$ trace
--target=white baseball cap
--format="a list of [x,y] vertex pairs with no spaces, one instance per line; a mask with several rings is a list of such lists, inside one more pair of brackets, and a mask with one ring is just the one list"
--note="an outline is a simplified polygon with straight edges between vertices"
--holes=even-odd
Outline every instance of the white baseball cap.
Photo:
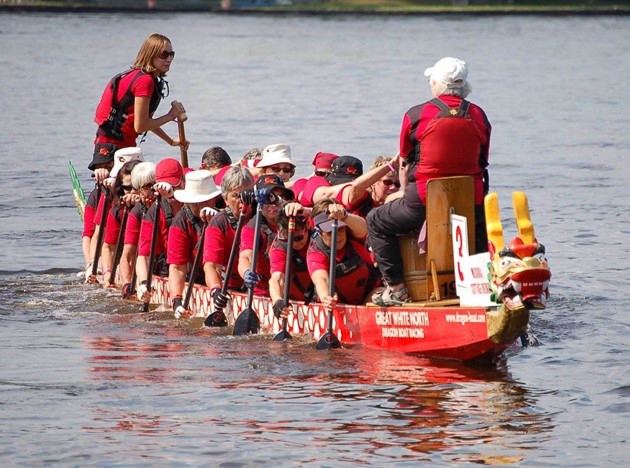
[[114,154],[114,165],[110,173],[110,177],[115,178],[120,170],[124,164],[130,161],[135,160],[144,161],[141,148],[139,147],[127,147],[117,150]]
[[440,82],[446,84],[448,88],[463,88],[467,83],[468,70],[465,62],[453,57],[445,57],[437,61],[435,65],[426,69],[423,74],[436,82]]

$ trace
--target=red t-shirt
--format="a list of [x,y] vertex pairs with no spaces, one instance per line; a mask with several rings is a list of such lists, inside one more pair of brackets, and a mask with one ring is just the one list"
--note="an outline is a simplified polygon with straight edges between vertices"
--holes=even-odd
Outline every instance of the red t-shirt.
[[[122,132],[124,136],[124,142],[104,135],[97,135],[95,143],[113,143],[117,145],[121,148],[126,147],[136,146],[136,141],[138,134],[135,130],[134,125],[134,106],[133,101],[127,112],[128,117],[122,127]],[[131,87],[131,92],[134,97],[146,97],[150,99],[155,89],[155,84],[153,76],[149,74],[143,74],[135,81]],[[108,83],[103,93],[96,110],[94,121],[99,125],[108,119],[111,107],[112,100],[110,84]],[[117,101],[121,99],[129,88],[134,78],[141,70],[135,70],[124,76],[120,81],[118,86]]]
[[294,192],[295,196],[295,200],[300,200],[301,193],[309,180],[306,178],[300,178],[295,181],[292,187],[292,191]]
[[313,198],[315,191],[320,187],[327,187],[331,185],[324,177],[318,176],[313,176],[309,178],[302,191],[299,201],[303,206],[307,207],[311,207],[314,205]]
[[[149,209],[142,221],[140,233],[138,255],[148,257],[150,253],[153,225],[156,218],[157,205],[154,203]],[[171,210],[170,206],[166,200],[162,200],[162,206],[159,213],[157,238],[156,242],[155,255],[166,253],[166,247],[168,243],[168,227],[165,215],[164,214],[165,210]]]
[[122,205],[118,206],[113,206],[109,211],[105,229],[104,243],[112,245],[116,245],[118,240],[121,224],[121,218],[123,210],[123,206]]
[[[261,229],[256,268],[255,270],[262,278],[258,283],[255,289],[255,294],[260,295],[268,295],[268,282],[270,275],[270,265],[267,251],[275,236],[276,232],[270,227],[268,227],[272,235],[268,236],[265,229]],[[241,236],[240,251],[253,250],[254,244],[254,235],[255,219],[251,219],[248,224],[243,227]]]
[[[336,269],[335,289],[339,297],[340,302],[356,305],[362,304],[366,295],[374,285],[372,280],[371,263],[370,255],[365,246],[364,242],[352,239],[348,239],[345,245],[336,251],[337,271]],[[309,247],[307,258],[308,270],[311,276],[315,271],[322,270],[329,271],[329,264],[330,260],[329,253],[326,253],[314,238]],[[341,274],[339,264],[345,261],[349,261],[351,257],[355,259],[357,264],[355,268],[350,272],[346,274]],[[356,258],[355,254],[360,257]]]
[[95,230],[95,225],[94,221],[96,213],[98,203],[99,199],[99,193],[98,188],[94,188],[90,194],[87,201],[86,205],[84,209],[84,229],[81,237],[93,237]]
[[140,234],[142,220],[145,213],[146,213],[147,209],[142,203],[137,203],[131,211],[129,215],[125,232],[125,238],[124,243],[129,245],[138,246]]
[[[227,271],[229,258],[236,232],[236,220],[231,218],[226,211],[222,211],[213,217],[206,229],[204,244],[203,263],[209,262],[222,265],[224,272]],[[240,289],[243,285],[243,280],[238,273],[238,251],[237,256],[234,260],[235,264],[232,269],[232,273],[228,285],[229,289]]]
[[194,218],[198,223],[199,233],[189,218],[193,216],[189,211],[187,207],[183,207],[174,218],[169,230],[168,240],[167,259],[168,264],[182,265],[189,264],[191,267],[196,253],[196,247],[200,237],[201,227],[201,222],[198,218]]
[[[302,301],[306,300],[305,293],[308,287],[312,282],[306,263],[308,247],[308,243],[299,251],[294,251],[291,264],[291,280],[289,294],[291,300],[295,300]],[[284,274],[286,269],[287,247],[287,241],[276,237],[273,242],[269,252],[270,262],[270,273],[279,272]]]

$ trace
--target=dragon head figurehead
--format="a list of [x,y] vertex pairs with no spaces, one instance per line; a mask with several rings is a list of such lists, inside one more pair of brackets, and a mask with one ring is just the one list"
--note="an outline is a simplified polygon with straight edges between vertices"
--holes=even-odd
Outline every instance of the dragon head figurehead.
[[530,309],[545,309],[549,293],[549,282],[551,274],[545,254],[545,247],[535,239],[530,243],[526,243],[519,237],[514,237],[509,244],[497,252],[490,242],[490,283],[497,301],[503,303],[508,309],[512,310],[523,307]]

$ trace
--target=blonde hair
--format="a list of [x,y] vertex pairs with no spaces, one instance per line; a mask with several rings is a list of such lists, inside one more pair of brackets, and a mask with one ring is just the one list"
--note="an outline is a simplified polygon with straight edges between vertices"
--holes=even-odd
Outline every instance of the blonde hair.
[[370,168],[370,170],[386,165],[392,158],[388,156],[378,156],[373,163]]
[[[156,71],[156,69],[153,65],[153,60],[163,52],[168,45],[171,45],[171,41],[166,36],[156,33],[149,36],[142,44],[132,68],[141,70],[147,73],[152,73]],[[160,74],[160,76],[165,76],[165,74]]]
[[139,190],[144,185],[148,183],[155,183],[155,174],[156,164],[152,162],[142,162],[131,169],[131,179],[132,185],[134,189]]

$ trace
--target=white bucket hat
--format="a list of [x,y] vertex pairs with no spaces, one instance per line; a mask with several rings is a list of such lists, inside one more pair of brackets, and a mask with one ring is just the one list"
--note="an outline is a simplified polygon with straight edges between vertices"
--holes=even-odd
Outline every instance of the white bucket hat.
[[262,153],[262,159],[257,165],[257,167],[261,168],[283,163],[289,164],[295,167],[295,165],[291,159],[291,154],[290,147],[285,144],[276,144],[265,147]]
[[175,199],[183,203],[199,203],[204,202],[216,197],[221,194],[221,190],[217,188],[210,171],[206,170],[197,170],[189,172],[185,175],[185,189],[175,191],[174,194]]
[[436,82],[440,82],[446,84],[448,88],[463,88],[467,83],[468,70],[465,62],[453,57],[445,57],[441,59],[432,67],[427,68],[424,73],[425,77],[428,77]]
[[130,161],[135,160],[144,161],[141,148],[139,147],[127,147],[117,150],[114,154],[114,165],[110,173],[110,178],[115,178],[122,167],[126,163]]

